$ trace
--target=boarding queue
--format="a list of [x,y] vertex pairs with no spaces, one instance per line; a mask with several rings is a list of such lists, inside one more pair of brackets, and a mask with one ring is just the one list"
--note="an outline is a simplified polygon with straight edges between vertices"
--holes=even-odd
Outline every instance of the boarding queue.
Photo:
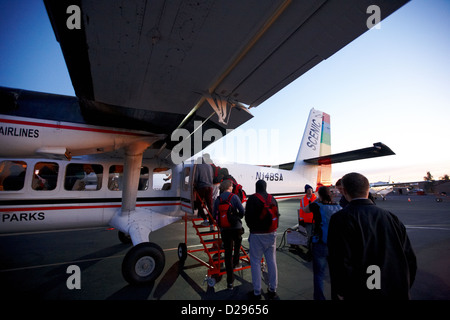
[[[308,247],[312,255],[314,295],[314,300],[325,300],[324,283],[328,266],[331,286],[331,298],[338,300],[371,299],[410,299],[409,291],[414,281],[417,269],[416,257],[413,250],[404,225],[394,214],[377,206],[369,197],[369,183],[366,177],[358,173],[348,173],[339,180],[339,187],[343,198],[336,204],[327,186],[319,187],[316,195],[310,185],[305,185],[305,195],[301,200],[299,214],[299,225],[305,227],[308,239]],[[255,187],[256,192],[248,197],[245,210],[239,196],[241,189],[234,178],[226,172],[225,176],[219,177],[219,194],[215,198],[212,212],[214,219],[218,221],[224,243],[227,274],[227,288],[233,291],[233,270],[239,263],[237,252],[241,244],[243,231],[242,222],[244,218],[250,231],[249,245],[253,290],[247,294],[249,299],[261,300],[261,261],[263,257],[267,266],[268,280],[266,295],[267,299],[280,299],[277,293],[278,275],[276,256],[276,246],[277,230],[280,216],[277,201],[267,190],[267,183],[263,180],[257,180]],[[196,178],[196,185],[212,189],[201,194],[210,196],[221,169],[216,170],[214,165],[203,162]],[[211,224],[206,216],[204,224]]]

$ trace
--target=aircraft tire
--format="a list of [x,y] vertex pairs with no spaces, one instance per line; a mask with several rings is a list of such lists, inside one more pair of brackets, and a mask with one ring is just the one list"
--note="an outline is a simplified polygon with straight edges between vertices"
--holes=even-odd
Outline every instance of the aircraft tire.
[[178,252],[177,250],[179,260],[183,262],[186,260],[187,256],[187,247],[185,243],[179,243],[178,248]]
[[124,258],[122,265],[122,274],[124,278],[128,283],[136,285],[143,285],[151,283],[162,273],[165,265],[165,256],[163,250],[156,244],[148,242],[144,242],[137,245],[130,249]]

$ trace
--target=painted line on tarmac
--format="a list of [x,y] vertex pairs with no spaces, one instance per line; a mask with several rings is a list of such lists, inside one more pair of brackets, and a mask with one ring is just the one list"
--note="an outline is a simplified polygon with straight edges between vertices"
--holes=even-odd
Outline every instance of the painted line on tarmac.
[[106,257],[96,258],[78,260],[63,262],[48,264],[39,265],[33,266],[22,267],[9,269],[0,270],[0,274],[2,272],[7,272],[20,271],[41,268],[64,265],[68,264],[68,265],[87,262],[95,261],[105,259],[109,259],[123,257],[126,255],[124,254],[122,255],[118,255]]
[[434,230],[443,230],[450,231],[450,227],[445,227],[435,226],[431,225],[431,226],[424,225],[420,226],[421,225],[416,226],[410,225],[406,225],[404,226],[408,229],[417,229]]
[[[7,269],[0,270],[0,273],[12,272],[17,271],[21,271],[41,268],[58,266],[65,265],[69,265],[82,263],[96,261],[105,259],[109,259],[122,258],[127,254],[121,254],[119,255],[115,255],[111,256],[94,258],[77,260],[71,261],[59,262],[55,263],[38,265]],[[170,248],[168,249],[163,249],[164,252],[178,250],[178,248]],[[204,245],[200,244],[196,244],[198,245],[191,245],[187,247],[189,248],[200,247]]]

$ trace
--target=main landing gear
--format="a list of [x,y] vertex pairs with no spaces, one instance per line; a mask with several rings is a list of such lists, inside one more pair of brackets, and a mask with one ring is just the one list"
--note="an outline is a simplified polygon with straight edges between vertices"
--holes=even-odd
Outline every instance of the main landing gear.
[[125,280],[131,284],[140,285],[148,284],[156,280],[156,279],[163,271],[165,264],[165,256],[161,247],[156,244],[148,242],[144,242],[132,247],[125,256],[122,265],[122,274]]

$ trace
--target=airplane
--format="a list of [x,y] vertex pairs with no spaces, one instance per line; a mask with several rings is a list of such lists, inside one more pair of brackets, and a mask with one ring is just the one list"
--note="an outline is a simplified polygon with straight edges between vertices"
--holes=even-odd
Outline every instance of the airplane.
[[[193,215],[193,176],[196,164],[186,160],[253,117],[248,109],[257,106],[316,65],[368,30],[366,9],[375,2],[381,9],[384,19],[408,1],[306,1],[241,2],[143,1],[125,5],[122,1],[74,1],[44,0],[45,5],[54,31],[63,53],[76,95],[72,97],[0,87],[0,233],[31,232],[95,227],[108,225],[118,229],[121,240],[134,244],[123,259],[122,271],[125,280],[133,284],[144,284],[154,281],[164,269],[165,259],[161,246],[149,242],[149,234],[179,219],[186,214]],[[310,113],[296,160],[276,167],[241,165],[227,165],[228,169],[250,195],[258,178],[266,180],[270,191],[278,200],[301,196],[304,183],[330,184],[331,164],[340,162],[395,154],[386,146],[379,142],[368,148],[331,155],[329,115],[313,108]],[[201,130],[211,133],[207,139],[197,138]]]
[[393,186],[389,185],[371,185],[369,191],[374,197],[381,196],[383,201],[387,200],[386,199],[387,194],[391,193],[393,190]]
[[379,181],[381,182],[371,183],[370,186],[370,192],[376,195],[381,195],[383,200],[386,200],[386,195],[394,191],[394,188],[398,188],[398,191],[401,195],[404,192],[408,193],[412,192],[420,194],[424,194],[422,189],[418,189],[419,184],[423,184],[425,182],[423,181],[397,182],[385,182]]
[[380,181],[372,183],[369,184],[370,188],[369,191],[374,198],[377,198],[378,196],[382,196],[381,197],[384,202],[386,199],[386,195],[393,191],[393,187],[389,181],[390,181],[390,176],[387,182]]

